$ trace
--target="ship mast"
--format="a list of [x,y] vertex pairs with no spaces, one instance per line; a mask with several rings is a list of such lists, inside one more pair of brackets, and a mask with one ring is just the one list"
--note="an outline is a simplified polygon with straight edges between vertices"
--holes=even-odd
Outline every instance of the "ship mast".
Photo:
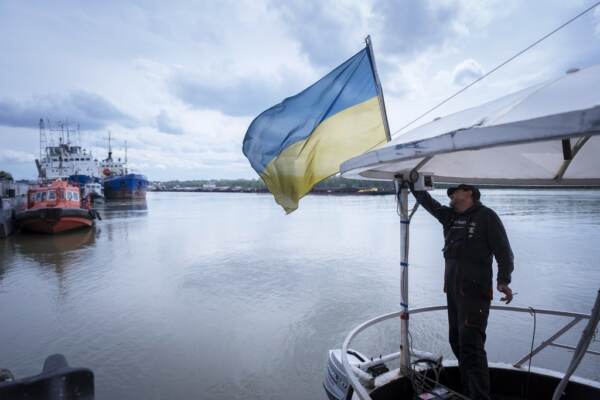
[[112,160],[112,156],[111,139],[111,131],[108,131],[108,156],[107,160]]
[[83,146],[82,143],[81,136],[80,125],[78,121],[76,124],[76,145],[81,147]]
[[67,140],[66,142],[67,146],[70,146],[71,142],[70,141],[70,127],[68,119],[66,123]]
[[39,124],[39,159],[35,160],[35,162],[38,172],[38,178],[46,178],[46,172],[44,167],[42,163],[44,159],[44,152],[47,152],[47,147],[48,141],[45,126],[44,120],[40,117]]
[[47,135],[46,133],[44,120],[40,117],[39,124],[39,158],[40,162],[43,158],[43,154],[47,146]]

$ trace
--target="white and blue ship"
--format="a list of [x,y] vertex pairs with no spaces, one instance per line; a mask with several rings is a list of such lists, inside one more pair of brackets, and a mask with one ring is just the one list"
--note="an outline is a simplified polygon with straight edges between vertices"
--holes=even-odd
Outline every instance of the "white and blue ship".
[[113,159],[109,133],[108,157],[100,161],[93,156],[91,152],[78,145],[74,144],[75,139],[80,136],[79,129],[71,129],[68,123],[59,123],[57,128],[50,128],[50,123],[40,118],[40,157],[36,161],[39,179],[44,180],[64,179],[78,185],[82,190],[84,196],[90,195],[95,198],[118,199],[136,199],[145,198],[148,182],[147,178],[141,174],[129,172],[127,166],[127,155],[123,162],[120,158]]
[[145,199],[147,190],[149,183],[145,175],[129,172],[127,166],[127,154],[125,149],[125,159],[113,159],[109,133],[109,142],[108,157],[99,163],[99,168],[103,177],[103,186],[105,198],[110,199]]
[[68,123],[58,123],[58,128],[51,128],[49,121],[39,120],[40,137],[40,157],[35,161],[38,172],[38,179],[45,181],[53,181],[57,179],[67,180],[80,187],[84,196],[90,195],[95,198],[104,198],[98,167],[98,160],[94,158],[93,153],[75,143],[80,136],[79,128],[72,129]]

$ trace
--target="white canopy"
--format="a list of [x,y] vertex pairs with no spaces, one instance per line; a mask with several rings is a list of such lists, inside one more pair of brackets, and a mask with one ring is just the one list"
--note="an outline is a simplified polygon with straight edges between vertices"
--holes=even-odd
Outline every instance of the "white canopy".
[[348,160],[340,166],[343,177],[359,179],[393,180],[396,175],[414,170],[433,173],[436,182],[517,185],[600,185],[600,65],[565,74],[558,79],[528,88],[477,107],[440,118],[397,137],[383,147]]

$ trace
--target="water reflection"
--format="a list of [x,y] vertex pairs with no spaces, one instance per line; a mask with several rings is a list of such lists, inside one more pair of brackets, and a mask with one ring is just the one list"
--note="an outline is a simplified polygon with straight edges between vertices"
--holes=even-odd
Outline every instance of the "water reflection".
[[105,200],[96,204],[95,203],[95,208],[100,212],[103,219],[110,219],[130,217],[138,216],[147,214],[148,207],[146,199],[134,199],[132,200]]
[[[97,398],[185,399],[203,397],[219,400],[282,398],[294,400],[323,398],[322,382],[327,349],[338,347],[351,328],[379,314],[399,309],[399,225],[393,196],[369,197],[306,196],[300,210],[286,217],[268,195],[191,193],[148,193],[148,202],[110,201],[95,204],[104,218],[91,230],[56,236],[18,235],[0,242],[0,318],[7,322],[0,330],[0,350],[3,365],[20,366],[19,376],[36,373],[48,352],[63,352],[75,363],[95,370]],[[551,192],[547,191],[483,190],[483,202],[499,213],[506,227],[518,262],[514,273],[515,305],[589,312],[600,278],[597,261],[600,256],[600,191]],[[443,237],[439,223],[421,209],[414,216],[411,233],[411,307],[443,304]],[[532,319],[528,314],[510,320],[501,315],[490,320],[490,359],[512,362],[529,350]],[[444,313],[435,313],[430,319],[415,317],[413,335],[415,347],[438,349],[449,355]],[[398,349],[399,323],[394,320],[355,343],[368,353]],[[583,362],[577,374],[600,379],[600,365],[592,358]],[[550,359],[535,364],[554,368],[563,358]],[[503,336],[508,330],[518,338],[508,346]],[[540,319],[537,339],[548,336]],[[448,200],[442,190],[432,194],[445,204]]]
[[33,259],[41,265],[49,265],[54,266],[57,271],[62,270],[67,266],[73,257],[73,251],[87,247],[94,244],[96,239],[96,233],[100,233],[94,228],[76,230],[54,235],[28,234],[23,233],[16,236],[11,242],[14,246],[15,250],[22,256]]
[[67,293],[68,286],[67,281],[69,271],[74,270],[86,263],[84,249],[94,246],[98,235],[100,235],[100,229],[90,228],[62,233],[64,234],[52,235],[22,234],[16,235],[12,241],[14,247],[14,251],[17,255],[30,260],[44,271],[50,270],[55,273],[57,278],[59,298],[63,298]]

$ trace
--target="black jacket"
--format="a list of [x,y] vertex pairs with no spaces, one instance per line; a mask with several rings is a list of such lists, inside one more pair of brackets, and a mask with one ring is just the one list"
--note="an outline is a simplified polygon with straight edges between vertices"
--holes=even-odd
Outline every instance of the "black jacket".
[[459,280],[462,286],[466,283],[475,284],[485,292],[491,293],[492,285],[492,255],[496,258],[498,266],[497,282],[507,284],[511,283],[511,274],[514,268],[513,263],[513,255],[506,232],[501,221],[495,212],[478,201],[470,208],[463,213],[458,213],[452,207],[443,206],[429,195],[427,191],[413,191],[416,200],[443,225],[445,244],[443,251],[446,260],[454,260],[458,265]]

